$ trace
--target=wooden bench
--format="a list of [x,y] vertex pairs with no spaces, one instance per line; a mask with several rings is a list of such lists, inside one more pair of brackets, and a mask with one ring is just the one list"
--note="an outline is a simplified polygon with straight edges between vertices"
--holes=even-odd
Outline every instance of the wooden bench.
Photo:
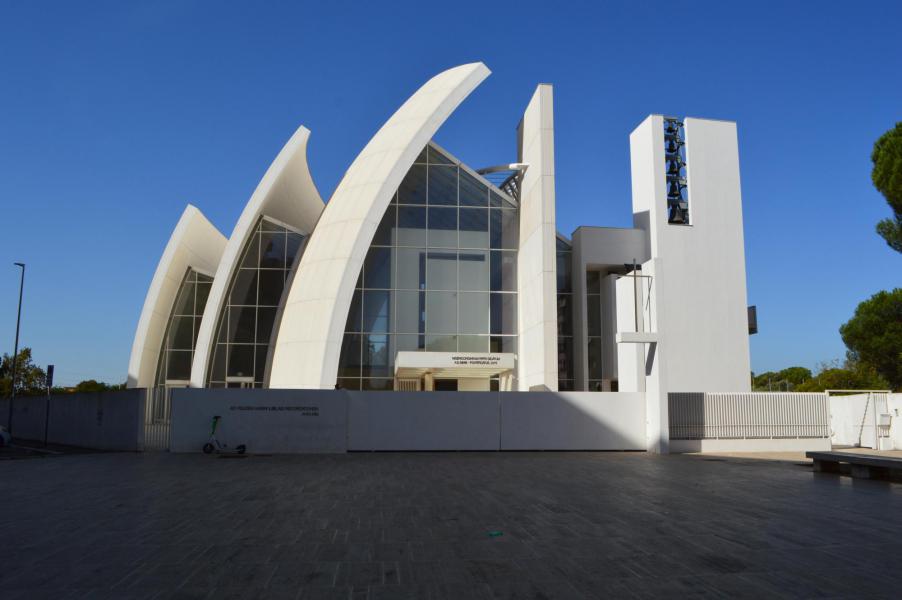
[[848,465],[851,476],[855,478],[872,479],[902,479],[902,458],[897,458],[874,456],[843,452],[826,452],[808,451],[805,456],[812,459],[815,472],[824,472],[839,473],[843,472],[843,465]]

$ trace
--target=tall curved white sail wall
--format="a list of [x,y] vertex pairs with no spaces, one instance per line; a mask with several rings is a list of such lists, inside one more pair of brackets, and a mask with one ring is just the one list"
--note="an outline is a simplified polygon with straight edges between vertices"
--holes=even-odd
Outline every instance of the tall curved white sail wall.
[[307,146],[311,131],[301,125],[281,150],[263,177],[244,209],[228,241],[217,269],[199,331],[191,372],[191,387],[205,387],[209,362],[212,354],[215,330],[228,295],[228,286],[232,280],[243,250],[260,217],[265,216],[281,222],[307,235],[312,232],[323,209],[323,202],[314,184],[307,162]]
[[129,363],[127,387],[153,387],[163,338],[173,305],[184,277],[189,268],[211,276],[216,272],[227,243],[225,236],[216,229],[195,206],[188,205],[179,220],[164,250],[147,293],[135,335]]
[[353,162],[331,198],[303,254],[289,290],[276,340],[268,385],[273,388],[331,388],[335,385],[343,331],[358,275],[373,237],[392,196],[419,153],[454,110],[491,72],[483,63],[472,63],[447,70],[429,80],[394,113]]

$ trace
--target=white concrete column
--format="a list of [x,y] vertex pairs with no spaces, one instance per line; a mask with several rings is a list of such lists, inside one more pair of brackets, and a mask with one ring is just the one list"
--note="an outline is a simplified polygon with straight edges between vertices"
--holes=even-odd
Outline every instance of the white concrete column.
[[520,184],[520,218],[518,264],[518,386],[519,390],[544,389],[556,391],[558,387],[557,367],[556,246],[553,100],[552,86],[543,84],[538,86],[526,109],[518,129],[518,162],[529,164]]

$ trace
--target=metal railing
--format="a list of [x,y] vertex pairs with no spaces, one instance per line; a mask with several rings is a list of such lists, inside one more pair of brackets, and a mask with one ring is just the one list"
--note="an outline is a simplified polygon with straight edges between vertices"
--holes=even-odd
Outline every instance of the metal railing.
[[159,386],[147,389],[147,399],[145,403],[144,446],[144,451],[165,451],[169,449],[170,441],[170,421],[171,399],[171,389],[164,386]]
[[831,437],[829,402],[826,394],[816,393],[669,393],[668,398],[670,438],[678,440],[723,439],[825,438]]

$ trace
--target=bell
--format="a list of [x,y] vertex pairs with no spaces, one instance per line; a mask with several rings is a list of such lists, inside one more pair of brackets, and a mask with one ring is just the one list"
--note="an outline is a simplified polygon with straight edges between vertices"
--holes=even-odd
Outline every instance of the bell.
[[675,179],[669,181],[668,197],[677,197],[677,198],[681,197],[681,187],[679,181]]
[[667,171],[668,175],[678,176],[681,168],[681,164],[679,160],[669,160],[668,163],[668,169]]
[[672,204],[670,207],[670,212],[668,220],[669,223],[678,224],[682,224],[686,223],[684,211],[680,208],[678,204]]
[[671,137],[667,142],[666,149],[666,154],[674,154],[678,153],[680,145],[675,137]]

